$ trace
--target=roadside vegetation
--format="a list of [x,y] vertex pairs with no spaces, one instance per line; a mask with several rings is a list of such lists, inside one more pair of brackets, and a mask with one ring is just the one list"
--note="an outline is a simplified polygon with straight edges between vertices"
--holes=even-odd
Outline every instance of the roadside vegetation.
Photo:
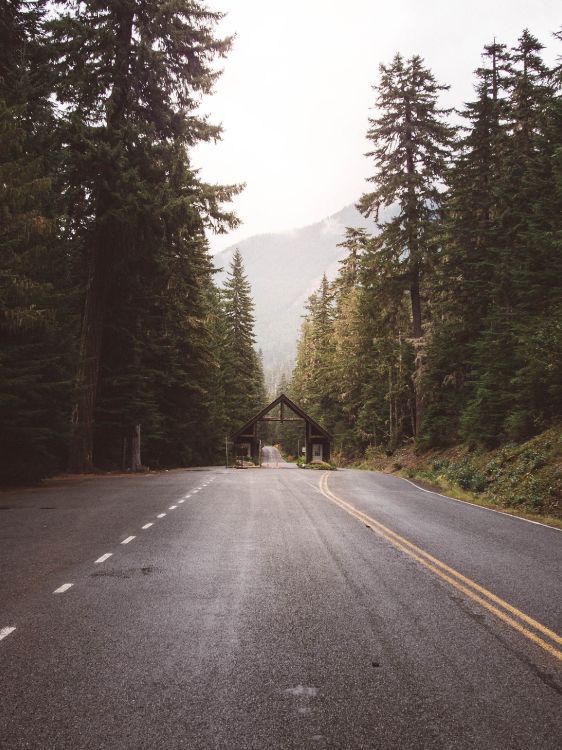
[[555,525],[562,528],[562,429],[556,426],[522,443],[508,443],[493,449],[470,449],[465,445],[426,451],[416,450],[412,443],[400,447],[391,453],[380,448],[368,448],[362,460],[352,461],[342,456],[338,457],[342,465],[369,470],[377,470],[395,474],[420,482],[422,487],[427,487],[457,498]]
[[321,470],[332,471],[337,469],[337,464],[333,461],[327,462],[321,461],[306,463],[304,458],[300,457],[297,461],[297,465],[299,468],[308,469]]
[[[462,123],[439,103],[444,89],[419,57],[396,56],[389,64],[381,65],[373,117],[369,120],[370,164],[369,191],[358,200],[357,208],[376,222],[377,232],[349,228],[343,247],[348,251],[334,282],[325,278],[309,298],[288,395],[334,435],[334,450],[345,461],[409,473],[445,488],[454,487],[476,499],[523,512],[560,516],[560,452],[562,400],[562,67],[545,65],[542,43],[525,29],[512,49],[497,41],[483,47],[481,66],[475,71],[474,98],[461,110]],[[552,42],[559,46],[562,34],[555,33]]]

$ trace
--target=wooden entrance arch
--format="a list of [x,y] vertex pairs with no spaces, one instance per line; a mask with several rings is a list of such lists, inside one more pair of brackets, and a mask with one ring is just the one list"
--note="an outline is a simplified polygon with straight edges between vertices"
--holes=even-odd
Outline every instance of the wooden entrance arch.
[[[259,421],[271,421],[288,422],[305,421],[305,448],[306,464],[315,461],[329,461],[331,448],[332,436],[322,427],[284,394],[282,394],[253,417],[237,431],[233,435],[235,456],[244,456],[250,459],[257,459],[259,455],[259,443],[257,435],[257,426]],[[279,416],[266,416],[279,405]],[[285,416],[285,408],[286,408],[296,416]]]

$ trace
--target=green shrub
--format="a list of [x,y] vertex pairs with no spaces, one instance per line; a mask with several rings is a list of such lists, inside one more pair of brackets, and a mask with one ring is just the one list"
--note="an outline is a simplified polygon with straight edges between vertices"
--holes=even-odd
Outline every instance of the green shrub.
[[333,462],[329,463],[323,462],[316,462],[314,463],[305,464],[299,465],[303,468],[307,469],[326,470],[335,470],[337,468]]
[[547,461],[546,456],[541,452],[537,450],[533,449],[528,449],[521,454],[521,458],[525,461],[526,467],[529,471],[535,470],[541,468],[546,465]]
[[458,484],[461,488],[476,492],[482,492],[487,488],[488,482],[484,474],[468,460],[465,460],[460,463],[450,465],[446,472],[446,477]]

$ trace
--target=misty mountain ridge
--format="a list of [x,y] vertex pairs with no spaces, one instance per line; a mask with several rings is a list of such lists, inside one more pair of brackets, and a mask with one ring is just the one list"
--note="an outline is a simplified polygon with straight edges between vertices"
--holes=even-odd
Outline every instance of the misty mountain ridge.
[[344,240],[347,227],[366,228],[375,233],[377,228],[372,220],[365,219],[352,204],[338,212],[316,223],[304,227],[275,233],[255,235],[233,245],[213,256],[215,265],[220,270],[216,275],[217,284],[223,283],[235,249],[240,249],[255,304],[255,328],[257,343],[263,354],[264,367],[268,387],[275,387],[283,373],[290,374],[295,358],[297,341],[307,298],[319,287],[324,272],[331,281],[339,271],[339,262],[346,254],[345,248],[337,246]]

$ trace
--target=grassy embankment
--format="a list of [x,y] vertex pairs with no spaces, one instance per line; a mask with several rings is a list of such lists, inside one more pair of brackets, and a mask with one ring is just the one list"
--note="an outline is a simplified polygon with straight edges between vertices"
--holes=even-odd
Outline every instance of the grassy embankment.
[[402,447],[389,456],[382,450],[373,448],[367,450],[364,460],[354,464],[355,468],[384,471],[419,481],[453,497],[562,528],[562,425],[546,431],[522,444],[507,444],[492,450],[471,450],[466,446],[462,445],[444,450],[433,450],[426,452],[416,452],[412,446]]

